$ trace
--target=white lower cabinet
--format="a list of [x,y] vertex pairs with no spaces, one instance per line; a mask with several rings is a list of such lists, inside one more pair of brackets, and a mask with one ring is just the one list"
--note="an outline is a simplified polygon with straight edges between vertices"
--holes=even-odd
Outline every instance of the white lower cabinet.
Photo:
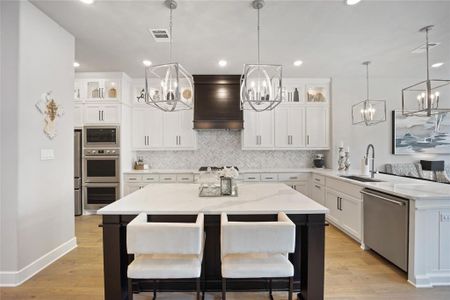
[[319,184],[313,182],[311,186],[311,198],[317,202],[322,205],[325,205],[325,200],[326,196],[325,192],[325,188],[323,185]]
[[141,183],[125,183],[124,188],[124,196],[125,196],[145,187],[145,184]]
[[306,181],[300,181],[302,182],[287,183],[290,187],[304,195],[308,197],[309,197],[309,191],[308,182]]
[[329,210],[329,214],[327,215],[327,219],[336,226],[344,231],[357,240],[362,241],[362,199],[351,196],[344,192],[349,190],[353,192],[358,189],[362,189],[358,186],[354,186],[348,183],[342,183],[343,191],[335,190],[338,181],[333,180],[333,188],[329,188],[327,184],[325,200],[325,205]]

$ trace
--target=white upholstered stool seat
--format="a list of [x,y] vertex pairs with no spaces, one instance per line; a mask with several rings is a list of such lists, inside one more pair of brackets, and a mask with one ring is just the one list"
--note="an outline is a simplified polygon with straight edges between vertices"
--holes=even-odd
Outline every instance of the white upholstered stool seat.
[[204,215],[199,213],[195,223],[172,223],[148,222],[148,217],[146,213],[141,213],[127,225],[127,252],[134,255],[134,260],[128,265],[127,275],[129,279],[129,288],[128,298],[132,300],[133,294],[133,282],[138,283],[139,280],[153,280],[153,299],[155,299],[157,290],[156,285],[160,280],[171,279],[195,279],[197,296],[197,300],[200,300],[200,280],[204,246],[205,239],[204,234]]
[[222,299],[226,300],[226,283],[227,279],[247,278],[260,278],[269,279],[270,297],[272,300],[272,278],[288,278],[289,284],[289,294],[288,299],[292,300],[294,267],[288,258],[288,253],[293,253],[295,250],[295,224],[289,219],[285,213],[278,213],[278,219],[274,222],[230,222],[227,215],[223,213],[221,217],[221,243]]
[[275,278],[290,277],[294,275],[294,269],[292,264],[284,254],[277,254],[255,253],[253,254],[230,254],[224,257],[222,261],[222,276],[226,278]]
[[156,254],[154,255],[137,255],[133,261],[128,267],[128,278],[141,279],[166,279],[189,278],[196,278],[200,277],[201,271],[201,258],[197,255],[190,255]]

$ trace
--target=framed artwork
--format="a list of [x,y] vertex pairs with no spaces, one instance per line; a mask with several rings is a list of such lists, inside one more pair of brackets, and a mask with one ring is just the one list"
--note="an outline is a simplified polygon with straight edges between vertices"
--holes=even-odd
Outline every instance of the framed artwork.
[[392,111],[392,150],[393,154],[403,155],[420,154],[450,154],[450,113],[440,113],[429,117],[409,116],[405,116],[399,111]]

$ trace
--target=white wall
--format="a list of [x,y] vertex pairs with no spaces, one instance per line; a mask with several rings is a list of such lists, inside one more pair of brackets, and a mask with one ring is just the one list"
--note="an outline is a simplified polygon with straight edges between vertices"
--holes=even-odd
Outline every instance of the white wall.
[[332,90],[333,96],[332,107],[332,132],[333,140],[331,154],[332,158],[332,167],[337,169],[337,151],[340,141],[344,141],[345,147],[350,146],[352,160],[352,168],[359,169],[360,160],[365,154],[367,145],[371,143],[375,146],[376,156],[375,164],[380,168],[386,163],[397,162],[413,162],[422,159],[445,160],[446,164],[450,164],[450,155],[392,155],[392,119],[391,114],[392,110],[401,110],[401,90],[406,87],[425,79],[423,77],[407,79],[403,78],[370,78],[370,98],[375,99],[387,99],[387,121],[383,123],[373,126],[368,126],[352,125],[351,114],[351,106],[356,103],[366,99],[366,87],[365,76],[363,75],[359,78],[332,78]]
[[[19,2],[1,2],[2,21],[2,178],[1,217],[2,221],[0,277],[1,284],[16,284],[32,274],[75,246],[74,230],[73,175],[73,108],[72,98],[74,77],[73,63],[74,59],[74,37],[27,1]],[[64,111],[64,115],[57,119],[57,136],[51,141],[43,132],[44,120],[42,114],[34,107],[41,94],[51,90],[54,98]],[[54,149],[55,159],[43,161],[39,158],[41,149]]]

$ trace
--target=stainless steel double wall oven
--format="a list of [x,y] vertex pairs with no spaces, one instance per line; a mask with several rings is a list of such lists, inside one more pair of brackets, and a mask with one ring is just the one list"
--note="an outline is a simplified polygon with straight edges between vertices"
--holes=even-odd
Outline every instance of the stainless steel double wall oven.
[[83,134],[84,139],[83,158],[83,191],[84,205],[86,209],[94,210],[98,209],[115,201],[120,197],[120,138],[119,133],[120,131],[118,126],[85,126]]

